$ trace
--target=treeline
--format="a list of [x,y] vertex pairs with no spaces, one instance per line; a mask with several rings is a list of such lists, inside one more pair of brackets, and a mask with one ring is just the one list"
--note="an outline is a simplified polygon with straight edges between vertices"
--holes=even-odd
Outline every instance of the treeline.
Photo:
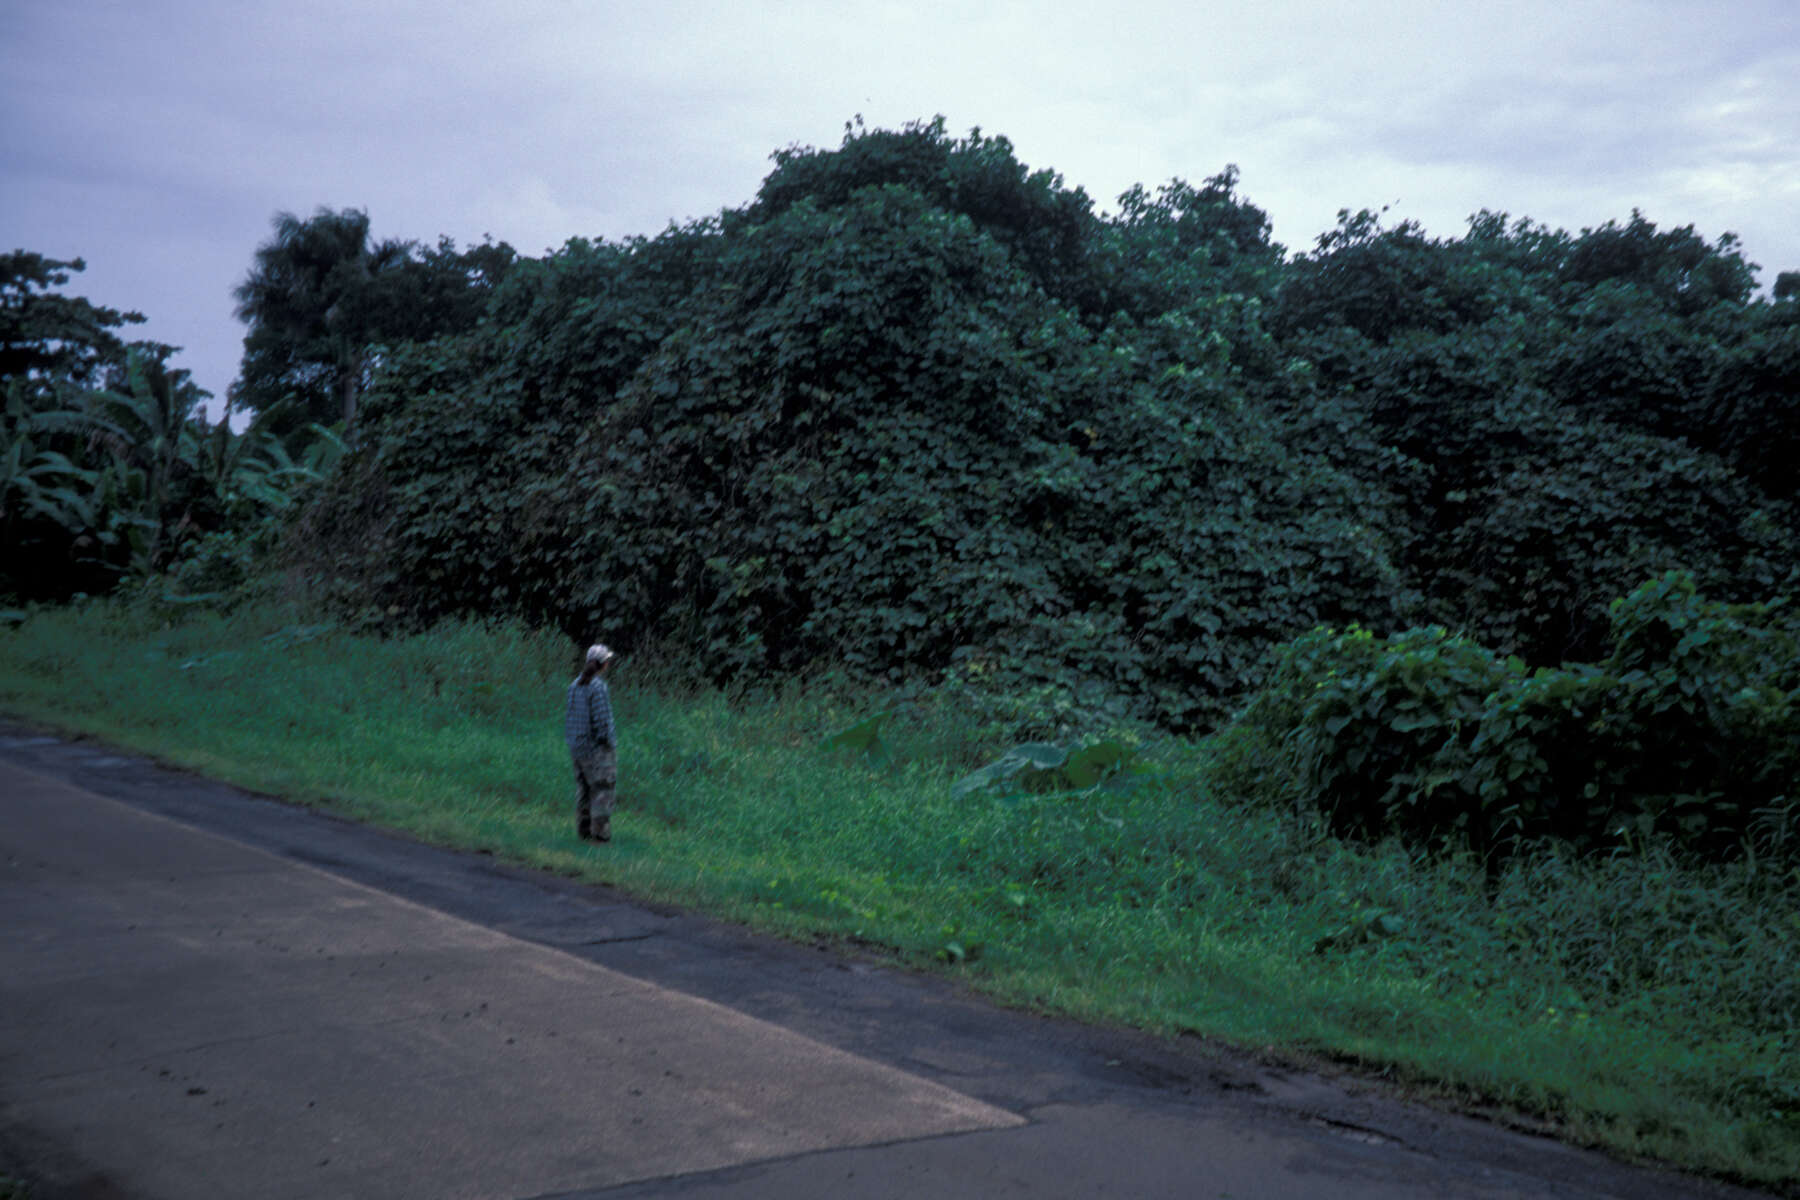
[[1458,239],[1349,212],[1306,253],[1287,254],[1230,169],[1202,183],[1132,190],[1109,216],[1050,171],[1028,172],[1002,137],[948,135],[940,121],[894,131],[851,129],[837,150],[786,149],[751,204],[644,239],[571,242],[543,259],[512,262],[476,321],[449,335],[386,347],[363,395],[359,449],[306,516],[302,558],[372,612],[519,614],[628,645],[669,644],[710,676],[785,673],[815,665],[1056,695],[1186,729],[1214,726],[1265,676],[1270,649],[1317,625],[1445,626],[1533,666],[1604,656],[1611,601],[1674,568],[1720,599],[1764,599],[1797,584],[1800,314],[1790,274],[1765,301],[1734,239],[1658,228],[1640,215],[1573,235],[1484,211]]
[[0,257],[0,389],[5,390],[0,436],[0,602],[61,601],[186,566],[193,584],[241,584],[257,539],[273,540],[276,514],[290,506],[301,482],[320,478],[344,447],[329,431],[313,429],[283,442],[258,424],[239,435],[223,420],[208,422],[203,407],[208,395],[168,362],[175,348],[146,340],[127,341],[120,335],[144,318],[58,292],[86,264],[18,250]]
[[[510,247],[485,243],[461,251],[447,238],[434,245],[371,238],[366,212],[322,210],[306,221],[283,212],[235,295],[249,329],[242,366],[222,414],[208,419],[205,392],[169,361],[178,348],[124,335],[145,318],[62,293],[86,264],[20,249],[0,256],[0,384],[6,406],[0,424],[0,603],[49,602],[155,580],[176,601],[222,601],[251,580],[297,499],[335,464],[355,423],[356,399],[381,360],[381,343],[443,336],[475,324],[490,288],[516,257]],[[253,417],[242,430],[232,428],[234,411]]]

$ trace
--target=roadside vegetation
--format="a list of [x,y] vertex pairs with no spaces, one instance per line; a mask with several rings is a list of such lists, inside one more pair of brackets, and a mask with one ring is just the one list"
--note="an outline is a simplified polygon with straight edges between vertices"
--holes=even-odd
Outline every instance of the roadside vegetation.
[[[1128,752],[1126,768],[1080,790],[1053,774],[980,772],[1006,755],[1022,713],[944,694],[877,693],[829,679],[795,680],[774,690],[693,688],[651,659],[629,660],[614,681],[624,748],[617,838],[604,849],[577,842],[558,716],[572,648],[559,634],[453,622],[411,638],[358,633],[270,605],[165,622],[149,606],[97,602],[37,613],[0,639],[0,706],[13,713],[130,746],[222,779],[447,844],[702,909],[788,936],[839,941],[956,976],[1008,1003],[1349,1065],[1412,1091],[1582,1142],[1772,1186],[1800,1173],[1795,1016],[1800,1009],[1800,872],[1750,861],[1698,864],[1657,843],[1585,859],[1563,846],[1519,851],[1500,866],[1391,839],[1352,843],[1232,790],[1247,770],[1241,736],[1187,741],[1132,727],[1103,730]],[[870,738],[854,732],[878,711],[893,711]]]
[[[1573,234],[1482,211],[1458,239],[1348,211],[1304,253],[1280,247],[1234,171],[1127,193],[1110,214],[991,135],[950,136],[940,120],[782,151],[752,202],[646,239],[572,241],[536,260],[503,246],[377,241],[360,210],[279,216],[236,294],[249,336],[223,421],[160,346],[120,338],[136,318],[58,292],[83,265],[19,251],[0,261],[0,710],[114,741],[255,789],[803,938],[839,940],[958,976],[1008,1002],[1336,1063],[1577,1141],[1775,1187],[1800,1179],[1800,273],[1782,272],[1765,295],[1734,241],[1632,217]],[[558,708],[576,647],[601,638],[627,655],[615,684],[625,739],[618,838],[603,850],[574,840]]]

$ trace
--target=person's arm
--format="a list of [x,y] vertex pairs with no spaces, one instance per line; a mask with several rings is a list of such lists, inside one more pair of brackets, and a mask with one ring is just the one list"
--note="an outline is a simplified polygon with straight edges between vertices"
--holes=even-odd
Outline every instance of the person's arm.
[[615,745],[615,735],[613,715],[611,710],[609,689],[604,681],[600,681],[597,687],[591,689],[593,696],[592,704],[594,720],[593,725],[595,740],[599,746],[610,748]]
[[578,757],[584,757],[591,753],[593,748],[593,716],[588,695],[588,688],[580,684],[570,686],[565,717],[565,741],[571,753]]

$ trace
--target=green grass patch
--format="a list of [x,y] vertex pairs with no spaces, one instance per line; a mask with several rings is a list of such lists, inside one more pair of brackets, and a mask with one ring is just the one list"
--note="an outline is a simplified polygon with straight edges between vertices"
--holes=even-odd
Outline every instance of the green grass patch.
[[[1692,869],[1653,847],[1595,862],[1548,852],[1518,857],[1491,881],[1478,864],[1387,845],[1357,848],[1311,836],[1282,815],[1214,793],[1216,743],[1150,742],[1142,753],[1161,770],[1131,790],[1048,795],[953,794],[953,784],[997,750],[965,698],[928,695],[908,702],[816,683],[758,695],[695,691],[628,660],[612,680],[621,733],[620,812],[609,847],[586,846],[573,838],[573,785],[560,736],[562,691],[576,664],[563,638],[514,626],[445,625],[424,635],[380,639],[271,607],[164,622],[142,609],[99,603],[38,613],[0,635],[0,709],[121,744],[250,788],[522,864],[617,886],[643,898],[696,906],[768,931],[884,947],[900,962],[951,972],[1007,1003],[1352,1065],[1443,1101],[1524,1118],[1576,1141],[1767,1186],[1800,1176],[1800,879],[1748,863]],[[820,741],[889,706],[884,759]]]

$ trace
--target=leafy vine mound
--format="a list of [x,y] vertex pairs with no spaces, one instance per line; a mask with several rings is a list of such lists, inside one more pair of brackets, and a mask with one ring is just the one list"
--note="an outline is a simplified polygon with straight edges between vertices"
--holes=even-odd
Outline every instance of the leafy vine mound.
[[1127,193],[1109,216],[1050,171],[1028,171],[1003,137],[947,135],[941,120],[893,131],[850,129],[838,150],[785,149],[752,203],[644,240],[571,243],[510,269],[472,330],[387,348],[363,403],[358,451],[302,522],[298,554],[380,613],[520,615],[631,646],[666,645],[711,678],[777,675],[826,664],[873,676],[960,680],[1013,693],[1044,689],[1180,730],[1215,727],[1267,676],[1270,649],[1318,625],[1446,626],[1532,666],[1604,657],[1611,600],[1670,569],[1685,569],[1708,595],[1763,598],[1795,584],[1796,303],[1754,299],[1754,273],[1733,244],[1633,220],[1572,236],[1484,212],[1463,239],[1440,240],[1357,213],[1301,256],[1272,243],[1266,216],[1238,194],[1236,172]]

